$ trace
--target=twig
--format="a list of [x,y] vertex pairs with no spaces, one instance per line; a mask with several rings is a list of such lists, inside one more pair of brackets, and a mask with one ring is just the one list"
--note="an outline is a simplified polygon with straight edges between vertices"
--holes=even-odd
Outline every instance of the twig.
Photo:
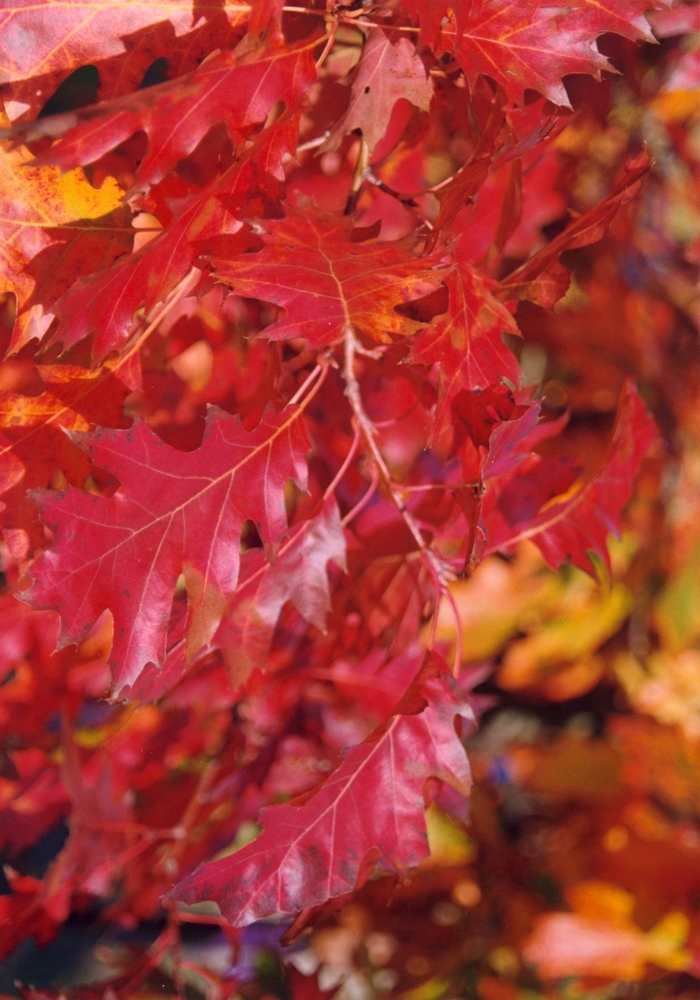
[[321,363],[316,365],[308,376],[289,401],[287,405],[295,405],[306,393],[307,389],[316,379],[320,378],[314,390],[314,395],[322,383],[325,379],[328,369],[328,365]]
[[330,130],[326,130],[323,134],[298,146],[295,151],[295,155],[317,148],[323,144],[330,136]]
[[362,184],[365,178],[365,172],[369,165],[369,148],[364,138],[361,138],[358,157],[353,176],[349,193],[344,212],[345,215],[351,215],[355,210],[359,196]]
[[315,65],[317,72],[320,70],[334,45],[336,32],[338,24],[337,19],[333,19],[333,22],[327,22],[328,38],[321,54],[316,61]]
[[452,611],[454,618],[456,631],[455,654],[453,669],[454,677],[458,678],[461,667],[463,655],[463,634],[462,625],[457,606],[453,595],[447,587],[444,592]]
[[324,492],[323,497],[324,500],[334,492],[349,466],[358,448],[361,436],[359,430],[360,429],[356,429],[352,444],[342,464],[333,479]]
[[373,462],[394,504],[397,508],[431,571],[435,576],[439,588],[445,587],[455,577],[450,568],[436,555],[425,541],[414,517],[407,508],[403,498],[401,488],[394,485],[390,472],[376,443],[374,426],[363,406],[359,385],[355,373],[355,361],[359,346],[353,328],[348,324],[344,338],[344,348],[345,360],[343,376],[345,383],[345,393],[349,401],[356,424],[360,431]]
[[379,474],[372,463],[371,470],[371,481],[368,488],[361,498],[349,512],[342,518],[341,523],[345,528],[368,504],[376,492],[379,481]]

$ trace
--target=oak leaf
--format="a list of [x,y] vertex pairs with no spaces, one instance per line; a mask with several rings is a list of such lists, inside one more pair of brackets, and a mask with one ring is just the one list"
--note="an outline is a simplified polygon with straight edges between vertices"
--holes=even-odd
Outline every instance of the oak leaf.
[[565,293],[570,283],[570,273],[559,260],[561,252],[583,247],[601,240],[607,232],[613,219],[621,206],[635,196],[643,179],[650,167],[649,157],[644,153],[626,163],[622,176],[611,192],[590,210],[571,222],[563,231],[500,282],[496,297],[503,301],[513,298],[529,300],[550,309]]
[[444,277],[449,296],[447,315],[438,318],[420,333],[413,347],[411,358],[414,362],[439,365],[439,393],[435,421],[434,437],[449,429],[453,419],[452,408],[462,393],[483,389],[507,379],[515,385],[519,384],[519,367],[515,356],[502,340],[502,333],[517,334],[517,328],[511,314],[493,297],[497,284],[475,270],[462,253],[458,242],[454,252],[455,267]]
[[237,294],[262,299],[284,308],[286,314],[265,329],[264,336],[272,340],[304,337],[316,348],[341,341],[349,326],[380,344],[410,331],[411,323],[395,311],[394,307],[427,294],[440,285],[443,275],[434,269],[441,259],[439,254],[421,256],[415,238],[389,242],[365,242],[363,230],[353,230],[350,218],[327,215],[308,206],[303,210],[286,205],[286,218],[259,225],[266,248],[256,254],[245,254],[230,259],[210,258],[216,277],[233,287]]
[[[134,231],[130,224],[132,211],[122,204],[122,191],[112,179],[107,180],[99,191],[90,186],[81,168],[63,174],[58,167],[28,168],[29,156],[20,149],[9,150],[4,142],[0,162],[0,293],[10,292],[16,297],[17,315],[11,345],[16,351],[31,339],[42,337],[51,322],[51,305],[81,274],[85,264],[108,266],[118,257],[131,249]],[[0,124],[8,123],[4,115],[0,114]]]
[[[507,503],[498,476],[494,476],[493,493],[485,502],[485,516],[488,539],[486,554],[511,549],[520,541],[530,539],[539,548],[550,568],[557,568],[566,561],[589,573],[597,574],[594,556],[611,572],[610,558],[607,547],[607,535],[619,535],[621,514],[632,494],[634,480],[648,451],[658,434],[656,427],[633,384],[627,381],[624,388],[607,457],[600,471],[584,485],[574,483],[562,496],[548,498],[538,513]],[[527,477],[521,464],[516,472],[506,473],[517,491],[525,491]],[[560,462],[550,466],[552,482],[556,481],[557,467],[561,467],[566,489],[567,470]],[[489,517],[489,506],[497,506],[500,519]],[[535,480],[543,480],[543,471],[540,465],[535,472]]]
[[[0,16],[0,33],[3,39],[3,51],[0,63],[0,85],[22,109],[40,110],[47,97],[69,73],[79,67],[125,56],[128,49],[128,39],[137,36],[144,51],[143,59],[153,60],[153,36],[166,19],[173,37],[177,38],[187,34],[196,16],[197,0],[170,0],[166,3],[154,3],[150,0],[101,0],[97,3],[80,0],[41,0],[28,4],[19,1],[3,4]],[[235,23],[244,23],[248,15],[248,8],[230,2],[225,5],[228,19]],[[41,80],[41,92],[37,95],[37,83]]]
[[284,604],[290,600],[307,621],[323,631],[330,604],[327,564],[331,562],[345,570],[345,540],[336,501],[331,497],[325,500],[320,512],[314,517],[301,523],[283,544],[272,563],[268,561],[260,549],[253,549],[243,555],[237,591],[215,637],[215,643],[221,648],[235,684],[243,683],[255,667],[261,665],[269,649],[274,629]]
[[393,41],[383,31],[372,31],[365,44],[351,87],[350,103],[347,111],[337,122],[322,150],[337,150],[346,133],[359,129],[371,155],[386,133],[396,100],[404,99],[423,111],[429,111],[432,92],[432,85],[421,59],[412,43],[405,38],[399,38]]
[[341,766],[316,790],[293,802],[264,809],[261,818],[263,832],[252,843],[222,860],[205,864],[175,888],[171,896],[191,904],[206,899],[215,899],[224,915],[238,927],[277,913],[293,913],[352,891],[364,883],[376,867],[400,872],[415,866],[429,856],[424,807],[424,788],[427,778],[439,778],[466,796],[471,788],[470,766],[454,725],[457,715],[473,723],[473,712],[448,674],[431,669],[431,662],[412,688],[410,702],[364,742],[348,750]]
[[122,349],[131,332],[136,311],[142,305],[147,316],[158,302],[162,302],[188,272],[207,241],[236,233],[241,227],[240,218],[253,201],[272,198],[281,186],[283,157],[294,147],[298,133],[297,121],[286,119],[262,132],[238,161],[202,193],[193,193],[177,207],[173,206],[174,218],[164,230],[139,250],[118,260],[109,268],[81,278],[55,303],[53,310],[59,322],[47,345],[61,343],[65,351],[94,331],[92,354],[94,361],[99,362],[112,351]]
[[36,582],[24,598],[37,607],[59,610],[63,624],[59,646],[79,640],[104,610],[109,608],[114,618],[114,639],[111,660],[114,666],[114,695],[133,683],[147,663],[163,662],[168,622],[178,577],[183,572],[188,594],[188,651],[192,656],[212,637],[238,582],[241,528],[246,519],[253,519],[265,543],[272,546],[287,530],[283,487],[291,478],[303,489],[306,483],[306,454],[310,446],[300,407],[289,407],[278,414],[267,414],[255,430],[245,432],[236,418],[211,409],[204,439],[198,451],[184,454],[167,445],[140,422],[128,431],[95,431],[82,439],[96,463],[118,477],[120,486],[111,498],[78,492],[44,493],[36,498],[44,520],[56,535],[54,545],[33,566]]
[[37,366],[37,373],[44,382],[45,391],[35,396],[16,393],[5,393],[0,401],[0,496],[7,509],[0,514],[0,522],[6,527],[19,528],[30,533],[33,542],[41,541],[44,529],[38,524],[37,511],[27,494],[30,490],[49,487],[58,475],[74,486],[82,487],[90,470],[89,459],[64,432],[69,431],[87,431],[96,425],[117,427],[126,426],[122,408],[129,389],[114,375],[106,370],[89,371],[74,365]]
[[212,56],[196,70],[179,78],[73,112],[48,117],[16,128],[13,132],[14,138],[30,142],[48,135],[55,140],[53,146],[34,161],[41,164],[57,164],[65,169],[94,162],[138,131],[144,131],[148,138],[148,148],[134,176],[132,192],[142,191],[164,178],[179,162],[190,154],[213,125],[224,121],[232,136],[264,122],[275,103],[282,99],[292,111],[317,78],[312,53],[315,42],[304,41],[293,45],[257,49],[240,55],[228,50]]
[[[429,45],[453,52],[471,85],[475,85],[480,74],[489,76],[499,84],[512,101],[522,105],[526,88],[537,90],[558,105],[569,106],[569,100],[561,78],[569,73],[590,74],[599,79],[601,71],[611,69],[609,62],[596,48],[595,39],[604,32],[615,32],[633,40],[654,38],[644,17],[645,10],[668,6],[667,0],[626,0],[622,5],[614,0],[574,0],[570,3],[557,0],[533,3],[528,0],[421,0],[400,0],[400,7],[420,22],[422,39]],[[453,24],[443,22],[451,16]]]

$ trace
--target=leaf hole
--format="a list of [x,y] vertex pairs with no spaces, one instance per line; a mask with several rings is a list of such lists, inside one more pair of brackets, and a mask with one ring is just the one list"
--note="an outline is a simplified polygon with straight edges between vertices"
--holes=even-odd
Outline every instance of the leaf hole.
[[168,77],[167,75],[169,67],[168,60],[164,57],[160,57],[152,62],[146,70],[144,74],[138,89],[143,90],[167,81]]
[[448,288],[443,284],[432,292],[421,298],[394,307],[394,311],[407,318],[420,323],[428,323],[437,316],[447,312],[448,306]]
[[241,550],[242,553],[251,549],[263,548],[263,544],[256,525],[252,519],[246,519],[242,525],[240,538]]
[[76,110],[97,102],[97,93],[99,82],[99,74],[96,65],[89,64],[77,68],[59,85],[40,110],[37,117],[39,119]]

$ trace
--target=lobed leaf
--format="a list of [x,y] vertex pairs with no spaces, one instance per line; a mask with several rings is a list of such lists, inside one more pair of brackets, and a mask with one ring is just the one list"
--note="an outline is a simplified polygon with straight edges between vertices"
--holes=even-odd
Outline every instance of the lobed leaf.
[[133,683],[146,664],[163,662],[168,622],[178,577],[184,573],[188,597],[188,652],[193,656],[213,635],[238,582],[241,530],[245,519],[253,519],[265,543],[272,546],[287,530],[283,487],[291,478],[303,489],[306,483],[306,454],[310,446],[300,407],[289,407],[279,414],[267,414],[256,429],[246,433],[236,418],[212,409],[208,415],[205,437],[199,450],[185,454],[163,443],[143,422],[126,431],[95,431],[83,439],[97,464],[115,474],[121,483],[113,497],[94,496],[74,490],[61,494],[44,492],[36,498],[44,521],[56,535],[54,545],[33,565],[34,586],[22,597],[36,607],[56,609],[62,619],[61,646],[80,639],[107,608],[114,617],[114,639],[111,661],[114,667],[114,695]]
[[94,162],[140,130],[148,136],[148,149],[134,176],[133,191],[143,190],[161,180],[184,158],[191,154],[211,127],[223,121],[232,135],[263,123],[277,101],[284,100],[289,111],[294,109],[316,78],[312,52],[315,42],[304,41],[293,45],[257,49],[239,54],[226,50],[204,61],[197,70],[176,79],[76,111],[41,119],[18,127],[12,134],[28,143],[47,136],[56,140],[51,148],[35,161],[42,164],[57,164],[65,169]]
[[414,686],[411,697],[420,699],[417,707],[402,714],[400,705],[395,715],[372,737],[347,752],[344,762],[321,786],[302,801],[269,807],[261,815],[263,831],[253,842],[223,860],[205,864],[177,886],[170,897],[189,903],[215,899],[225,917],[238,927],[277,913],[293,913],[360,888],[376,867],[401,873],[429,856],[424,809],[424,787],[427,779],[435,776],[466,796],[472,784],[468,760],[454,726],[457,715],[473,723],[473,712],[448,673],[423,670]]
[[265,336],[272,340],[303,337],[316,348],[339,342],[350,326],[378,343],[388,343],[392,337],[410,332],[412,324],[393,310],[396,306],[429,293],[440,285],[443,273],[435,270],[441,254],[421,255],[415,238],[391,242],[364,242],[347,216],[332,216],[307,206],[303,209],[286,206],[284,220],[264,223],[263,241],[267,245],[260,253],[242,255],[229,259],[211,258],[210,262],[218,278],[231,285],[238,294],[271,302],[285,309],[285,315],[265,329]]
[[606,32],[615,32],[633,40],[653,38],[644,15],[646,10],[669,6],[668,0],[598,0],[537,0],[452,0],[400,0],[401,9],[420,22],[422,39],[429,45],[453,52],[471,85],[475,85],[479,74],[488,76],[501,86],[511,101],[522,105],[527,87],[536,90],[558,105],[570,106],[562,78],[568,74],[590,74],[599,79],[601,71],[611,68],[607,59],[596,49],[595,38]]
[[623,391],[612,439],[604,465],[596,475],[584,485],[575,487],[562,496],[549,500],[533,518],[514,523],[520,510],[501,502],[497,505],[503,520],[499,528],[490,532],[486,553],[511,549],[520,541],[530,538],[539,549],[550,567],[556,568],[567,561],[596,576],[597,571],[590,554],[601,560],[610,574],[611,569],[607,543],[608,534],[619,535],[621,514],[632,494],[634,480],[646,455],[658,432],[635,387],[628,380]]

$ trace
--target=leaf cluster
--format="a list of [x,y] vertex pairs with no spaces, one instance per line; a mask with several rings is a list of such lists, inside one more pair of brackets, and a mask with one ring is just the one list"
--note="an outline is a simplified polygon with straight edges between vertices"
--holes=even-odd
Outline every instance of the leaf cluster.
[[[291,996],[324,997],[344,976],[372,983],[375,996],[430,981],[423,1000],[451,991],[480,905],[490,922],[476,979],[479,1000],[521,1000],[522,991],[568,975],[641,980],[649,964],[676,973],[698,970],[683,893],[635,923],[630,885],[615,885],[597,862],[546,876],[566,886],[570,913],[544,911],[529,895],[508,935],[498,936],[527,892],[524,871],[504,875],[517,854],[502,833],[487,827],[508,796],[477,720],[497,690],[562,703],[586,695],[606,678],[642,713],[654,701],[636,645],[613,645],[630,613],[650,606],[643,514],[624,520],[643,468],[647,506],[662,461],[659,435],[645,398],[669,425],[670,386],[679,374],[666,358],[691,300],[682,296],[698,243],[669,232],[667,179],[639,140],[664,133],[677,163],[691,164],[676,127],[694,121],[691,106],[667,96],[691,90],[692,56],[674,79],[669,44],[682,46],[692,8],[667,1],[383,0],[285,6],[277,0],[250,3],[47,1],[3,10],[1,243],[0,510],[5,593],[0,597],[0,806],[9,893],[0,897],[0,951],[6,957],[27,937],[45,946],[79,913],[124,930],[161,921],[146,949],[111,941],[99,954],[110,970],[109,986],[84,987],[75,996],[147,996],[158,974],[180,995],[255,996],[250,954],[279,958],[297,940],[317,962],[283,973]],[[662,725],[685,679],[678,657],[700,629],[669,611],[684,561],[655,570],[669,577],[654,616],[662,640],[656,666],[672,689],[648,711]],[[434,943],[446,971],[405,957],[406,929],[375,916],[409,907],[426,927],[450,928],[445,946]],[[546,745],[508,749],[528,793],[553,796]],[[598,749],[613,793],[633,816],[634,782],[605,757],[607,743],[570,759],[594,772]],[[223,971],[191,956],[192,928],[205,926],[231,960]],[[23,863],[59,822],[67,824],[67,840],[39,877]],[[556,815],[572,844],[583,841],[580,807]],[[621,64],[633,80],[637,118],[610,74]],[[493,898],[475,880],[475,841],[493,875]],[[641,43],[671,38],[644,79]],[[609,726],[622,744],[641,739],[621,715]],[[510,994],[495,987],[494,971],[513,982]]]

